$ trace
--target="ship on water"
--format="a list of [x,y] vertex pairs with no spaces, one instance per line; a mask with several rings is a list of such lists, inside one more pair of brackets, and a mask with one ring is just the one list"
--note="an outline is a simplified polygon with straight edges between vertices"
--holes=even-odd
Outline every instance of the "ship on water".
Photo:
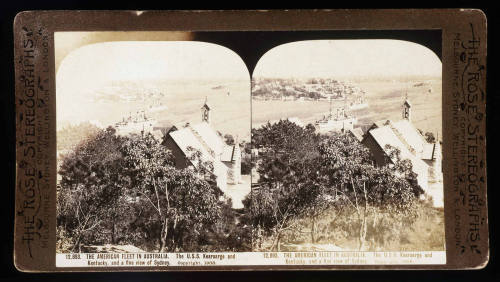
[[114,127],[116,130],[117,135],[125,136],[133,133],[142,135],[147,133],[151,133],[156,136],[158,132],[155,132],[155,126],[157,121],[151,117],[147,116],[144,110],[139,111],[134,115],[130,114],[127,118],[123,118],[120,122],[115,123]]
[[328,116],[325,116],[321,119],[315,122],[315,126],[317,131],[321,133],[336,132],[346,132],[354,129],[354,126],[357,122],[357,118],[351,115],[345,110],[346,106],[337,108],[335,114],[332,111],[331,98],[330,100],[330,112]]

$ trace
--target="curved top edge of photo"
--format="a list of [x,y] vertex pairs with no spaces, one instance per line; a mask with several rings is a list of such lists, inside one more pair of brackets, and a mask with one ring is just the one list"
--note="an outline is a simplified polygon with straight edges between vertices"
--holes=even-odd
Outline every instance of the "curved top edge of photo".
[[[171,123],[185,122],[197,117],[199,108],[207,101],[217,109],[214,115],[214,125],[220,125],[221,129],[243,137],[249,134],[242,124],[249,124],[250,86],[250,75],[246,66],[240,56],[233,51],[220,45],[196,41],[113,41],[87,44],[72,50],[62,59],[56,75],[57,115],[58,130],[69,124],[87,121],[91,116],[99,125],[113,124],[121,120],[124,115],[130,115],[138,110],[136,104],[160,109],[167,108],[166,103],[177,107],[169,106],[168,114],[164,114],[160,117]],[[232,130],[226,120],[241,117],[242,123],[241,130]],[[56,40],[56,52],[65,48],[64,44]],[[87,36],[80,33],[77,37]],[[79,44],[67,44],[73,47]],[[163,109],[157,113],[166,113]],[[231,108],[227,105],[236,105]]]
[[390,39],[356,39],[336,40],[311,40],[297,41],[280,45],[269,50],[258,61],[253,73],[253,78],[329,78],[333,77],[342,78],[354,77],[358,78],[369,77],[375,78],[392,77],[412,77],[416,76],[441,77],[442,65],[440,58],[431,49],[420,44],[409,41]]

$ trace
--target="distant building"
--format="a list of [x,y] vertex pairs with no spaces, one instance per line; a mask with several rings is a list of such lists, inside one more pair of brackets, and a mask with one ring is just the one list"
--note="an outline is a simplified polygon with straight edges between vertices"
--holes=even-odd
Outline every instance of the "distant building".
[[442,180],[443,178],[441,166],[442,156],[440,142],[432,143],[427,142],[418,130],[411,122],[411,105],[407,99],[403,105],[402,120],[394,122],[390,120],[375,122],[368,130],[361,142],[370,150],[377,165],[382,166],[393,160],[388,158],[389,152],[386,145],[399,149],[401,153],[401,158],[410,160],[413,170],[417,175],[417,179],[418,183],[426,193],[432,196],[434,201],[434,206],[443,206],[443,201]]
[[198,150],[201,154],[201,161],[207,161],[213,163],[213,172],[216,178],[217,185],[223,192],[227,191],[227,184],[237,184],[242,182],[241,173],[241,151],[237,142],[233,145],[228,145],[224,142],[222,137],[210,126],[211,109],[206,100],[202,108],[202,122],[197,124],[187,124],[183,127],[177,127],[169,131],[164,138],[163,145],[170,149],[175,159],[175,166],[180,169],[188,167],[195,164],[190,156],[194,152],[190,149]]

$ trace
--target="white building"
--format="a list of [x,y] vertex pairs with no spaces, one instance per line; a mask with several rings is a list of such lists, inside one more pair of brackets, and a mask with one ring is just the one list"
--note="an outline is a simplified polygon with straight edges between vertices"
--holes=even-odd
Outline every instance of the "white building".
[[412,165],[412,169],[417,175],[417,181],[427,195],[432,196],[434,206],[443,207],[443,177],[441,165],[442,159],[441,147],[439,141],[432,143],[427,142],[425,138],[411,122],[411,105],[408,101],[404,101],[402,115],[403,119],[395,122],[389,120],[376,122],[369,128],[362,141],[365,146],[370,149],[376,164],[382,166],[393,160],[388,160],[389,150],[386,145],[399,149],[401,155],[401,159],[409,159]]
[[202,122],[197,124],[187,124],[183,127],[170,130],[165,137],[163,143],[174,155],[176,167],[181,169],[192,165],[197,166],[198,164],[193,162],[191,156],[194,150],[201,152],[201,161],[213,163],[213,172],[216,178],[217,186],[224,192],[228,190],[227,184],[238,184],[242,182],[241,173],[241,150],[236,141],[234,145],[227,145],[219,134],[210,126],[210,107],[206,101],[202,108]]

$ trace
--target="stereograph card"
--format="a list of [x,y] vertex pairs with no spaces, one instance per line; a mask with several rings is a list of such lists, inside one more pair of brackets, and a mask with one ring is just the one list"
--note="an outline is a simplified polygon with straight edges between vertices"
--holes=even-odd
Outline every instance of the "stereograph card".
[[489,262],[488,223],[486,200],[486,142],[485,137],[486,17],[481,11],[470,9],[444,9],[440,10],[306,10],[284,11],[36,11],[19,13],[14,21],[16,122],[16,195],[14,259],[17,269],[28,272],[218,270],[443,269],[478,269]]

